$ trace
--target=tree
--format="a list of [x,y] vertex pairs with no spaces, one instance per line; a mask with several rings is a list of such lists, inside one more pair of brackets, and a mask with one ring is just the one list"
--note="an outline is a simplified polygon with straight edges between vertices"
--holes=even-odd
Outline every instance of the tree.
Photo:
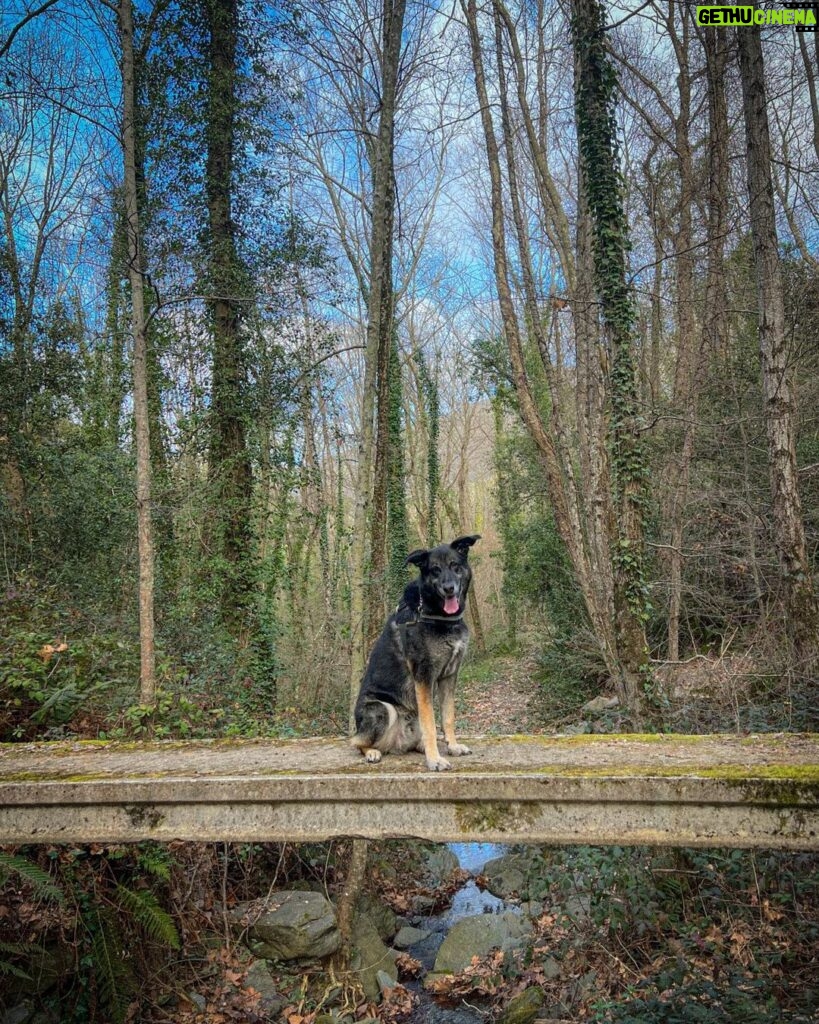
[[[514,21],[502,0],[494,0],[495,54],[504,166],[493,120],[475,3],[464,4],[490,180],[494,277],[518,409],[536,447],[545,474],[556,526],[570,558],[599,650],[622,701],[639,721],[647,714],[648,655],[643,624],[646,613],[642,566],[643,469],[632,354],[633,315],[625,282],[625,249],[619,176],[615,156],[610,90],[615,78],[603,54],[602,67],[608,92],[601,96],[598,82],[582,82],[576,106],[580,117],[589,106],[611,195],[612,209],[594,208],[584,174],[582,152],[575,246],[559,188],[549,168],[545,124],[548,108],[542,78],[538,78],[539,119],[531,110],[524,58]],[[544,235],[559,262],[569,300],[545,297],[535,272],[534,232]],[[567,424],[565,352],[558,312],[562,305],[573,313],[577,449]],[[523,313],[520,317],[513,286],[519,266]],[[508,78],[514,81],[520,130],[515,123]],[[519,137],[525,140],[529,162],[525,167],[519,153]],[[517,248],[513,256],[507,244],[507,219]],[[602,368],[611,354],[614,370],[607,380]],[[526,179],[534,181],[533,198],[524,193]],[[596,239],[617,239],[602,252]],[[602,336],[596,311],[599,302],[604,311]],[[538,211],[535,231],[528,202]]]
[[746,169],[758,302],[759,341],[775,537],[782,574],[787,630],[798,658],[812,665],[816,657],[819,614],[808,561],[797,471],[795,436],[795,404],[789,344],[786,336],[783,284],[778,245],[771,165],[771,148],[767,109],[764,64],[760,27],[755,25],[737,31],[746,145]]
[[606,350],[611,360],[609,387],[610,442],[617,527],[613,556],[614,578],[614,609],[622,675],[617,688],[640,719],[658,721],[659,708],[653,692],[645,628],[649,610],[644,573],[644,520],[648,495],[647,466],[638,401],[634,355],[635,306],[626,277],[626,256],[629,245],[628,228],[622,200],[623,190],[615,131],[614,94],[616,79],[605,41],[605,12],[599,0],[573,0],[572,34],[575,59],[575,110],[578,138],[581,189],[588,204],[591,227],[594,277]]
[[151,514],[151,471],[145,312],[144,308],[142,255],[136,179],[136,132],[134,35],[131,0],[120,0],[118,11],[121,46],[121,68],[123,95],[122,140],[124,160],[124,191],[134,351],[133,362],[135,435],[137,462],[137,508],[139,565],[140,657],[140,699],[143,704],[151,704],[155,701],[156,677],[154,630],[154,550]]
[[239,0],[201,0],[207,32],[208,55],[205,190],[208,217],[207,240],[207,300],[213,339],[212,412],[209,472],[213,486],[213,514],[223,566],[222,609],[225,620],[239,625],[252,593],[254,541],[252,523],[253,474],[247,447],[244,404],[245,370],[242,330],[242,302],[247,300],[245,275],[237,252],[232,205],[238,103],[236,82]]
[[382,33],[379,115],[377,132],[371,144],[370,165],[372,174],[370,260],[367,301],[367,356],[375,368],[376,400],[375,432],[373,451],[373,486],[370,516],[370,555],[367,570],[369,585],[364,611],[364,648],[369,649],[380,631],[386,610],[388,488],[390,472],[390,358],[395,336],[395,295],[393,271],[393,241],[396,197],[395,190],[395,125],[406,0],[384,0],[381,19]]

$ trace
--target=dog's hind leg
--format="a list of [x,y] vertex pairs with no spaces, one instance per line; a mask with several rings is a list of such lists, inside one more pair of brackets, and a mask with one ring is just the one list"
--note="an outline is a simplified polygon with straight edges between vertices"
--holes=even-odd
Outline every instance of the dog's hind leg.
[[395,706],[385,701],[367,701],[358,719],[359,732],[350,739],[351,744],[359,749],[368,763],[379,763],[383,753],[389,752],[393,748],[398,719],[398,714]]

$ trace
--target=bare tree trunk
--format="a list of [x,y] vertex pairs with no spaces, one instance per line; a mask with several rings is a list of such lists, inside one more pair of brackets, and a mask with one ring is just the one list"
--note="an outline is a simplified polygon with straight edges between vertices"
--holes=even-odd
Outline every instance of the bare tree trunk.
[[342,970],[348,970],[352,949],[352,934],[355,908],[364,888],[369,842],[364,839],[352,839],[349,858],[347,860],[343,887],[338,899],[337,919],[341,940],[339,955]]
[[572,533],[569,526],[569,517],[560,463],[552,439],[546,431],[537,409],[525,367],[524,352],[510,285],[502,193],[502,180],[498,145],[492,124],[477,23],[477,8],[475,0],[462,0],[462,7],[467,18],[479,106],[484,133],[491,185],[492,233],[495,279],[502,319],[512,366],[512,373],[522,418],[535,443],[547,477],[558,530],[567,543],[571,542]]
[[[472,435],[472,423],[475,407],[466,402],[463,409],[462,435],[459,456],[457,476],[458,518],[452,523],[459,534],[474,523],[474,516],[470,506],[468,493],[469,442]],[[474,637],[475,648],[483,654],[486,649],[486,641],[477,594],[476,581],[473,579],[468,595],[467,600]]]
[[725,76],[728,59],[728,38],[725,28],[703,31],[703,43],[705,51],[709,117],[708,245],[704,329],[705,347],[711,360],[724,356],[727,340],[727,290],[724,266],[725,239],[728,220],[729,159],[728,154],[729,129],[725,88]]
[[808,87],[813,126],[813,146],[818,161],[819,159],[819,98],[817,94],[817,68],[819,68],[819,34],[813,34],[814,52],[812,61],[808,48],[806,33],[798,33],[799,46],[806,75]]
[[684,527],[685,512],[689,486],[690,466],[694,451],[698,384],[702,362],[702,337],[696,329],[693,296],[694,271],[692,211],[695,197],[693,159],[689,130],[691,114],[691,79],[689,63],[689,19],[684,6],[680,6],[681,34],[676,19],[677,4],[672,0],[668,8],[666,22],[676,55],[678,70],[679,111],[674,121],[675,145],[680,182],[679,216],[675,242],[677,357],[673,396],[675,409],[683,424],[682,442],[677,457],[672,459],[670,465],[668,522],[670,529],[669,558],[669,605],[667,631],[667,655],[670,661],[679,661],[679,628],[682,597],[682,579]]
[[[614,620],[609,536],[612,525],[601,372],[596,336],[596,299],[586,277],[577,274],[565,216],[528,105],[524,80],[524,67],[514,23],[500,0],[493,0],[496,28],[495,44],[508,182],[514,228],[523,280],[526,328],[536,343],[549,387],[550,407],[547,425],[534,398],[525,364],[523,338],[511,286],[511,269],[507,250],[502,176],[498,142],[495,137],[477,22],[477,5],[461,0],[467,23],[491,182],[492,232],[495,281],[521,418],[535,445],[546,477],[557,529],[569,554],[600,651],[619,691],[622,677]],[[575,481],[574,455],[565,426],[557,357],[561,345],[555,322],[555,360],[553,364],[536,288],[514,153],[516,142],[512,128],[500,27],[505,30],[512,53],[519,105],[534,166],[544,229],[560,256],[575,324],[578,386],[578,430],[582,439],[579,452],[584,494]],[[583,231],[578,227],[579,253],[584,258]]]
[[782,571],[788,632],[798,659],[810,662],[815,658],[819,617],[807,555],[801,503],[798,486],[795,439],[795,405],[789,347],[786,339],[783,288],[776,227],[771,168],[771,155],[760,27],[755,25],[737,31],[747,154],[747,174],[751,225],[757,281],[760,350],[775,537]]
[[137,463],[137,502],[139,581],[140,655],[140,701],[145,704],[154,703],[156,688],[154,629],[154,549],[151,516],[151,460],[147,376],[146,335],[143,289],[143,274],[136,177],[135,105],[133,23],[131,0],[121,0],[118,11],[121,46],[121,65],[123,96],[122,140],[124,159],[124,187],[134,350],[134,414]]

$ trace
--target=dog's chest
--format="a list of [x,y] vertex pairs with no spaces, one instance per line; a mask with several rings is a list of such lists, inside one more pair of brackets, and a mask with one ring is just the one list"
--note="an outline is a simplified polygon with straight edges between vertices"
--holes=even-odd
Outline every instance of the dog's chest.
[[444,666],[439,675],[446,676],[456,673],[459,669],[467,647],[468,639],[468,635],[462,634],[442,641],[442,656],[441,660]]
[[411,676],[434,684],[437,680],[457,673],[467,648],[469,635],[465,627],[444,631],[424,623],[411,623],[403,630],[396,626],[395,632]]

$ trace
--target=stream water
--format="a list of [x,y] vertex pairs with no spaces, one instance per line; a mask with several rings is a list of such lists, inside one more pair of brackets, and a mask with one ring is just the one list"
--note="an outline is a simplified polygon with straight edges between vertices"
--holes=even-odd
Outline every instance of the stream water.
[[[420,915],[413,919],[412,924],[430,933],[426,939],[410,947],[406,952],[423,963],[427,971],[432,968],[439,948],[449,930],[458,920],[472,915],[500,913],[516,909],[490,893],[479,889],[471,877],[454,896],[450,908],[439,915]],[[486,1014],[466,1003],[450,1008],[443,1007],[435,1002],[419,980],[406,986],[418,994],[418,1000],[408,1024],[485,1024]],[[458,844],[446,844],[457,858],[461,868],[476,876],[487,862],[508,852],[508,847],[496,844]]]

